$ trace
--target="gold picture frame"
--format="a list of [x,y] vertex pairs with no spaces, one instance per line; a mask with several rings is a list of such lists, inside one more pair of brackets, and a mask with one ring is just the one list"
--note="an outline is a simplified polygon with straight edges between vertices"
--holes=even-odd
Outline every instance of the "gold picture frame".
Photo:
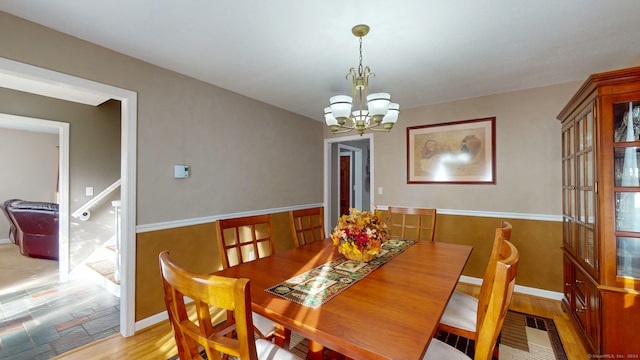
[[407,183],[412,184],[440,183],[461,184],[496,184],[495,151],[495,117],[485,118],[411,127],[407,127]]

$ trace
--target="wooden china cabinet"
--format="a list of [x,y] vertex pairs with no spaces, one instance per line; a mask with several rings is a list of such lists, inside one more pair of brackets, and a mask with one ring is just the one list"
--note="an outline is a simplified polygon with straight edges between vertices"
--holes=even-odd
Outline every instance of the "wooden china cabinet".
[[639,179],[640,157],[640,67],[591,75],[557,117],[562,123],[562,167],[564,286],[563,306],[581,332],[590,353],[616,358],[637,358],[640,353],[640,186]]

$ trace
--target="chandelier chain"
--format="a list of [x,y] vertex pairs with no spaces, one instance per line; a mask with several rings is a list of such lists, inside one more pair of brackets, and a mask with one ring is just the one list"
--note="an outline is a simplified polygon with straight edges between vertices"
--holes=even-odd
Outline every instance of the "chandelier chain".
[[362,77],[363,75],[363,69],[362,60],[363,62],[362,49],[363,39],[361,36],[359,39],[359,60],[358,73],[359,77]]
[[[363,73],[362,54],[362,48],[363,38],[359,36],[359,58],[358,73],[358,77],[362,82],[364,75],[363,77]],[[360,115],[362,115],[363,107],[363,93],[364,87],[360,87],[358,92],[359,98],[359,107]]]

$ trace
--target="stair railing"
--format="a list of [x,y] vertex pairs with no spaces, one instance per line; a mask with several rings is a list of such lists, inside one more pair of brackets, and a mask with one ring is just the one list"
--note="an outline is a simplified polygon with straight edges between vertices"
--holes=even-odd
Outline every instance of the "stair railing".
[[115,190],[119,188],[121,184],[121,179],[118,179],[104,190],[90,200],[71,214],[74,217],[79,219],[83,221],[89,220],[91,214],[90,209],[100,202]]

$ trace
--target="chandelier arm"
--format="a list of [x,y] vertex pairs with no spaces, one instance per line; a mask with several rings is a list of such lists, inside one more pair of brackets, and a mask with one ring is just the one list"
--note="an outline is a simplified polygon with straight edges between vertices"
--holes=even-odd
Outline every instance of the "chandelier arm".
[[349,129],[345,130],[339,130],[332,133],[336,134],[348,133],[350,132],[354,130],[355,129]]
[[366,94],[364,95],[368,95],[368,81],[370,76],[375,77],[375,73],[371,71],[369,67],[367,66],[366,65],[364,73],[362,77],[363,81],[362,82],[363,87],[366,91]]
[[349,116],[348,121],[350,121],[351,125],[347,125],[347,123],[346,122],[342,124],[334,125],[339,129],[348,129],[348,131],[352,131],[352,130],[356,129],[356,124],[353,118]]
[[390,132],[391,128],[388,129],[382,128],[371,127],[366,129],[375,132]]
[[357,76],[354,68],[352,66],[346,76],[347,80],[348,79],[350,75],[352,79],[352,96],[351,94],[352,99],[355,99],[356,94],[357,82]]
[[389,132],[393,127],[394,123],[389,122],[385,123],[379,123],[371,125],[366,128],[368,130],[382,132]]
[[341,126],[338,128],[343,130],[340,130],[332,131],[332,133],[337,134],[347,133],[352,131],[356,128],[354,127],[347,127]]
[[359,129],[354,125],[356,124],[349,126],[344,125],[340,125],[336,128],[341,129],[341,130],[332,131],[332,133],[337,134],[347,133],[357,129],[358,133],[363,134],[365,130],[369,130],[373,132],[390,132],[391,129],[393,125],[391,125],[387,128],[379,128],[380,126],[384,126],[381,122],[380,124],[368,125],[361,129]]
[[347,124],[340,125],[340,128],[354,130],[352,129],[356,129],[356,124],[353,120],[351,124],[352,125],[345,125]]

